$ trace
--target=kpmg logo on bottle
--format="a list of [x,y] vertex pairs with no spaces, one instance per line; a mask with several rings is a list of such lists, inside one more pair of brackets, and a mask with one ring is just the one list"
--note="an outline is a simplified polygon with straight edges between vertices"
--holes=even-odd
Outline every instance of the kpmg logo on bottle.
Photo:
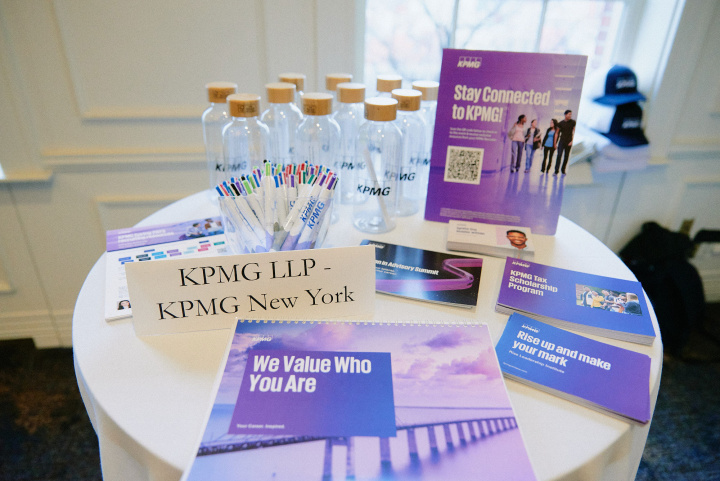
[[460,56],[457,66],[458,67],[474,68],[476,69],[480,67],[482,61],[481,57],[476,57]]

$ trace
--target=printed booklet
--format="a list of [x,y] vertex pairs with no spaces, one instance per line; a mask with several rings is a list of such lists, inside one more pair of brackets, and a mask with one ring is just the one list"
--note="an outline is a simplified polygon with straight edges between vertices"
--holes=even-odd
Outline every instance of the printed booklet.
[[496,348],[502,371],[506,377],[569,400],[623,419],[643,424],[650,420],[650,400],[649,391],[650,357],[646,355],[586,338],[516,313],[510,317]]
[[452,480],[536,480],[506,388],[487,325],[466,321],[449,323],[296,321],[238,321],[237,325],[216,384],[216,393],[194,458],[184,473],[181,481],[217,481],[243,479],[276,481],[335,480]]
[[106,250],[105,318],[109,321],[130,317],[132,313],[125,272],[125,264],[131,262],[155,261],[170,258],[182,258],[221,255],[227,252],[224,232],[220,216],[188,221],[143,227],[137,227],[106,231]]
[[471,252],[499,257],[511,258],[532,259],[535,251],[531,229],[526,227],[487,224],[464,221],[450,220],[448,224],[447,242],[446,246],[448,250]]
[[482,267],[482,259],[454,255],[380,242],[367,240],[362,240],[361,245],[374,245],[376,255],[376,291],[384,293],[424,301],[446,304],[458,307],[472,308],[476,306]]
[[509,314],[516,312],[563,328],[631,342],[650,345],[655,340],[655,331],[640,282],[601,276],[553,267],[522,260],[507,258],[496,307],[497,312]]
[[572,152],[575,126],[586,67],[587,56],[569,55],[444,49],[442,59],[425,216],[426,220],[446,222],[453,219],[495,224],[529,226],[535,234],[555,235],[560,210],[568,158],[564,154]]

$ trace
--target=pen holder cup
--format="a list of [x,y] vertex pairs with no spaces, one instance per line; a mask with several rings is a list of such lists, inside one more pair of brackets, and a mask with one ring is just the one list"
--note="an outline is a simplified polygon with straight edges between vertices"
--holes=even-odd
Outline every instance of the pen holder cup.
[[331,223],[333,199],[301,197],[288,207],[288,214],[272,208],[274,219],[266,223],[263,212],[258,216],[250,207],[244,197],[218,197],[229,253],[239,254],[320,248],[324,241]]

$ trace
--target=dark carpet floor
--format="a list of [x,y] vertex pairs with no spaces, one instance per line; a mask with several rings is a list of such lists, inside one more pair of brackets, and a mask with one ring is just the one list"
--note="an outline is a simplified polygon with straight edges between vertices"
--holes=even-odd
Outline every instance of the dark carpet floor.
[[46,349],[36,350],[32,340],[0,341],[0,481],[98,481],[102,480],[97,438],[90,422],[77,387],[71,349]]
[[[36,350],[30,340],[0,341],[0,481],[101,481],[97,439],[82,403],[75,379],[71,349],[50,349]],[[681,356],[665,357],[660,391],[649,435],[636,481],[720,481],[720,354],[720,304],[711,304],[708,308],[704,329],[693,333]]]

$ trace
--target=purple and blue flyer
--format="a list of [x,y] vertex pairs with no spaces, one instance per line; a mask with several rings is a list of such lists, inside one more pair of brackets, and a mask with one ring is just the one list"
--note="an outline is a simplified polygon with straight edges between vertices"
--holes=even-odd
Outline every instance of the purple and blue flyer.
[[472,308],[476,307],[483,259],[455,255],[370,240],[362,240],[361,245],[374,245],[376,255],[376,291],[423,301],[448,304],[458,307]]
[[450,323],[279,321],[238,321],[213,403],[195,458],[182,477],[183,481],[252,479],[257,480],[422,480],[476,479],[531,480],[536,479],[506,388],[487,325],[467,322]]
[[201,219],[141,227],[133,227],[106,231],[105,309],[105,317],[108,322],[133,316],[127,283],[125,263],[156,261],[166,259],[211,256],[224,254],[228,250],[221,217],[211,217]]
[[225,233],[220,216],[188,221],[143,227],[134,227],[106,231],[106,248],[107,252],[143,247],[218,235]]
[[560,211],[568,159],[573,147],[574,132],[587,61],[587,56],[445,49],[443,53],[425,216],[426,220],[447,222],[451,219],[530,227],[535,234],[554,235]]
[[507,313],[515,311],[563,328],[644,344],[652,344],[655,338],[655,332],[642,286],[639,282],[601,276],[549,266],[528,261],[507,258],[496,305],[496,311]]
[[502,371],[508,377],[581,404],[643,424],[650,420],[649,378],[650,368],[649,356],[586,338],[516,313],[510,317],[496,348]]

